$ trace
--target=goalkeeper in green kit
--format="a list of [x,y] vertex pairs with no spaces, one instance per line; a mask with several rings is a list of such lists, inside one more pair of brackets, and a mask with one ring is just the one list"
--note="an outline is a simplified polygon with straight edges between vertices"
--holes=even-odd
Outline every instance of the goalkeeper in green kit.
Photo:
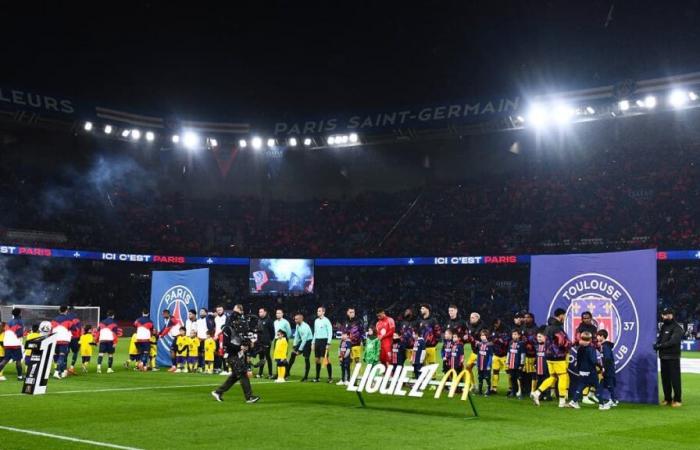
[[380,342],[377,338],[372,327],[370,327],[367,332],[367,339],[364,350],[363,358],[363,362],[369,365],[373,365],[379,362]]

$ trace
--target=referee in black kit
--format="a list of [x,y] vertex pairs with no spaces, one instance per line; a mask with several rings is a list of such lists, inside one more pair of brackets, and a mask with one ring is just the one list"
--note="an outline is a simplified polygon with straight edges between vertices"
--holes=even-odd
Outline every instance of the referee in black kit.
[[667,308],[663,308],[661,315],[663,324],[660,329],[654,349],[658,354],[660,360],[662,384],[664,395],[664,399],[662,405],[677,407],[681,407],[681,367],[680,363],[681,351],[681,343],[684,332],[682,327],[675,321],[673,309]]

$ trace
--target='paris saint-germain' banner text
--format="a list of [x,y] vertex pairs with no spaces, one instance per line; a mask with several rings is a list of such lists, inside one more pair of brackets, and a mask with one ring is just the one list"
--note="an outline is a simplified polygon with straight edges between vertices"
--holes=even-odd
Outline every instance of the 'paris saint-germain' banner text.
[[[199,308],[208,308],[209,269],[196,269],[180,271],[152,271],[152,284],[150,314],[158,332],[167,326],[162,316],[162,310],[169,309],[171,316],[183,327],[188,317],[188,310],[193,309],[199,313]],[[173,339],[177,334],[179,327],[175,327],[164,337],[158,340],[158,347],[156,363],[160,366],[167,366],[171,365],[170,351]]]
[[[566,309],[565,331],[572,338],[583,312],[590,311],[598,328],[606,328],[614,345],[617,382],[616,394],[621,400],[642,403],[658,403],[657,359],[652,347],[656,338],[657,311],[656,292],[656,250],[642,250],[638,251],[592,254],[552,255],[531,256],[530,309],[542,324],[551,316],[556,308]],[[574,348],[569,358],[576,358]]]

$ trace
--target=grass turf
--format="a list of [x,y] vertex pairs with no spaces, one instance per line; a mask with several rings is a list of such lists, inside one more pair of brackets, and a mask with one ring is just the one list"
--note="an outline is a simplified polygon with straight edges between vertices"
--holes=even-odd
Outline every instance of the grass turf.
[[[48,394],[43,396],[7,395],[20,393],[20,383],[14,379],[14,367],[5,371],[8,381],[0,383],[0,425],[123,446],[148,449],[183,448],[309,448],[421,448],[438,446],[444,448],[521,448],[525,445],[530,449],[568,447],[578,442],[589,442],[599,448],[697,448],[700,435],[697,422],[700,412],[700,375],[683,375],[684,407],[677,409],[648,405],[624,404],[610,411],[599,411],[589,406],[579,410],[560,410],[551,402],[537,408],[528,400],[510,400],[503,396],[505,377],[501,376],[501,396],[474,399],[481,417],[467,421],[468,405],[455,398],[434,400],[428,391],[425,398],[400,398],[366,394],[367,409],[360,408],[357,396],[340,386],[297,382],[304,363],[294,365],[291,383],[275,384],[265,380],[253,380],[254,392],[263,399],[255,405],[245,404],[238,384],[228,392],[223,403],[216,403],[208,393],[225,378],[221,376],[196,374],[136,373],[122,367],[125,345],[119,344],[114,374],[95,374],[94,359],[90,374],[50,381]],[[97,448],[92,445],[24,434],[0,429],[0,449],[74,448]],[[339,375],[338,367],[334,367],[334,377]]]

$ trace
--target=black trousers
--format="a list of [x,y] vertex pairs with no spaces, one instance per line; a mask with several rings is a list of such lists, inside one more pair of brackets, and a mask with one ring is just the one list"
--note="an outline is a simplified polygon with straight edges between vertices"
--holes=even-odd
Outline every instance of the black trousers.
[[660,359],[661,367],[661,372],[662,386],[664,394],[664,401],[681,402],[681,370],[680,359]]
[[[303,378],[307,378],[310,370],[310,352],[307,351],[300,354],[304,358],[305,364],[305,370]],[[292,352],[288,365],[286,376],[285,378],[288,378],[291,372],[292,367],[295,362],[297,355],[295,352]]]
[[[260,359],[265,359],[267,363],[268,371],[268,375],[272,377],[272,368],[271,347],[268,345],[261,347],[259,354]],[[259,368],[259,375],[262,376],[264,369],[264,365]]]
[[252,390],[250,382],[246,374],[232,373],[225,381],[222,385],[217,388],[216,391],[218,394],[222,394],[226,392],[239,380],[243,390],[245,400],[249,399],[252,395]]

